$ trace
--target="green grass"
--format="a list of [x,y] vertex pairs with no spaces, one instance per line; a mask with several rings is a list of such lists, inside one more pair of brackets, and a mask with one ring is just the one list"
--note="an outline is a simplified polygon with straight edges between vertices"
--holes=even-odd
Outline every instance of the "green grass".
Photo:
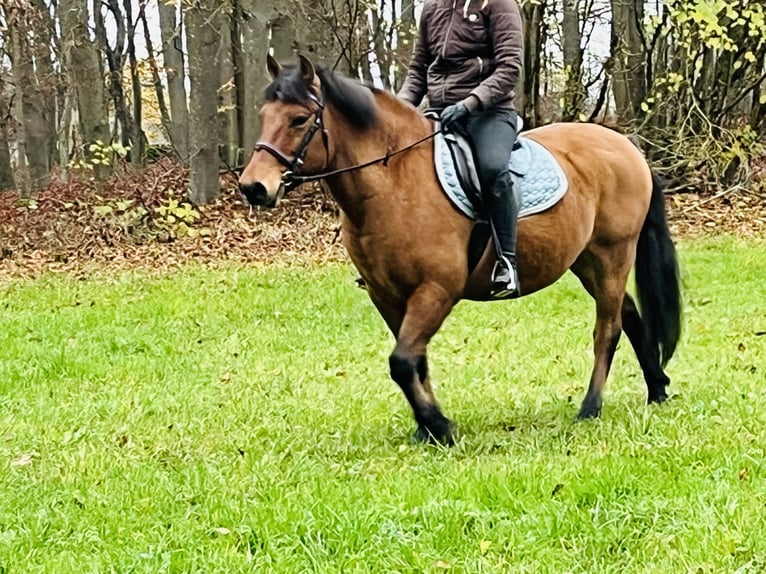
[[165,277],[137,271],[82,279],[52,276],[0,285],[0,572],[321,572],[585,572],[763,572],[766,565],[766,242],[719,239],[682,245],[686,304],[685,334],[669,370],[674,398],[662,407],[645,407],[646,390],[631,348],[623,338],[612,370],[601,420],[573,423],[590,372],[593,305],[571,275],[547,291],[513,304],[460,304],[431,345],[432,372],[445,413],[459,424],[458,444],[451,449],[410,443],[414,424],[406,401],[387,373],[387,357],[394,344],[347,266],[248,269],[189,267]]

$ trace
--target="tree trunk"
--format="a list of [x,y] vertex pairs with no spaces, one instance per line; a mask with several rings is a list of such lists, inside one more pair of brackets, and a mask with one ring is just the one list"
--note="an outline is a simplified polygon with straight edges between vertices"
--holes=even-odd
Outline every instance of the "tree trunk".
[[176,20],[176,4],[163,1],[158,2],[160,26],[161,30],[163,60],[167,79],[170,108],[170,116],[169,135],[176,154],[183,163],[188,162],[188,136],[189,116],[185,83],[185,68],[183,46],[182,22]]
[[236,55],[238,60],[237,67],[241,80],[237,85],[240,91],[239,104],[240,121],[242,134],[242,145],[245,157],[241,159],[246,162],[260,134],[260,118],[258,113],[264,92],[270,80],[267,70],[266,57],[269,46],[268,34],[271,9],[264,0],[240,0],[240,9],[242,44],[241,49]]
[[643,36],[642,26],[644,14],[643,0],[611,0],[612,16],[611,40],[613,65],[613,90],[617,115],[622,122],[629,122],[641,115],[641,105],[646,97],[646,53]]
[[[370,33],[374,48],[375,60],[378,64],[381,82],[384,89],[390,89],[390,66],[391,46],[386,43],[387,36],[386,31],[387,27],[393,25],[388,23],[385,16],[386,0],[379,0],[380,5],[378,9],[374,9],[371,14],[372,26]],[[363,21],[364,25],[359,27],[363,30],[370,29],[366,17]],[[363,61],[369,63],[369,56],[365,50]]]
[[135,38],[138,20],[133,18],[133,0],[123,0],[126,18],[128,26],[127,43],[128,56],[130,68],[132,93],[133,97],[133,110],[130,157],[133,164],[144,164],[146,152],[146,138],[143,128],[143,101],[141,80],[138,68],[138,64],[135,47]]
[[49,184],[51,167],[50,154],[50,125],[45,109],[45,101],[41,87],[35,74],[34,62],[28,24],[26,18],[31,16],[30,12],[23,13],[17,8],[10,8],[6,14],[10,30],[11,59],[16,88],[16,118],[19,125],[16,136],[23,141],[23,146],[19,145],[19,164],[29,171],[19,176],[22,182],[22,195],[29,195],[32,189],[44,188]]
[[198,0],[185,7],[187,44],[189,57],[189,72],[191,81],[189,146],[191,171],[190,182],[190,199],[196,203],[207,203],[216,198],[219,192],[218,117],[217,98],[219,83],[218,51],[220,46],[219,30],[220,4],[217,0]]
[[398,91],[405,78],[410,56],[417,33],[417,24],[415,12],[415,4],[414,0],[403,0],[401,8],[401,19],[400,24],[397,30],[397,46],[394,58],[394,75],[393,90]]
[[[16,119],[16,137],[17,159],[15,179],[19,195],[23,198],[29,198],[32,194],[31,180],[27,158],[27,144],[26,131],[23,124],[23,92],[22,85],[17,76],[15,81],[13,114]],[[16,48],[19,43],[17,36],[18,34],[18,29],[12,22],[10,27],[11,60],[15,62],[20,58]],[[14,72],[17,73],[17,69],[14,64]]]
[[[87,158],[89,145],[99,141],[105,144],[109,142],[110,138],[104,88],[103,72],[99,53],[89,34],[88,27],[89,15],[86,3],[78,0],[60,0],[59,11],[65,60],[70,88],[75,97],[84,152]],[[98,165],[95,170],[97,176],[102,177],[109,173],[108,166]]]
[[13,176],[8,138],[8,118],[10,118],[10,110],[7,109],[7,103],[3,97],[3,92],[4,86],[0,80],[0,191],[13,188],[15,184]]
[[239,128],[237,114],[237,93],[235,81],[234,51],[236,43],[235,36],[238,31],[233,2],[228,2],[221,7],[220,27],[219,70],[218,106],[220,114],[220,133],[218,140],[223,145],[222,156],[228,165],[232,166],[236,164],[239,145]]
[[[343,2],[336,0],[291,0],[293,4],[292,12],[296,15],[295,24],[296,29],[294,50],[306,55],[314,61],[331,68],[356,75],[356,67],[350,67],[357,62],[349,57],[345,63],[338,37],[344,30],[356,30],[361,27],[362,21],[367,22],[367,3],[356,0],[347,0]],[[363,43],[365,54],[369,49],[369,38],[358,38]],[[368,31],[370,26],[364,26]]]
[[563,0],[563,16],[562,29],[563,59],[566,82],[566,86],[562,116],[563,121],[576,121],[583,112],[585,97],[585,90],[582,83],[582,51],[581,47],[582,39],[581,33],[580,6],[579,0]]
[[55,23],[44,0],[34,0],[34,5],[40,17],[40,25],[35,30],[35,44],[34,55],[37,79],[40,87],[44,108],[44,113],[47,123],[49,166],[53,166],[57,160],[57,94],[59,85],[63,83],[61,78],[54,68],[52,53],[54,47]]
[[521,11],[524,24],[524,64],[521,84],[522,89],[516,89],[518,107],[530,128],[542,124],[542,116],[540,102],[540,79],[542,67],[542,54],[546,36],[545,21],[544,17],[546,0],[527,0],[521,3]]
[[280,62],[292,60],[297,50],[296,31],[296,24],[294,18],[285,10],[281,10],[274,13],[270,18],[271,40],[271,45],[274,57]]
[[[128,111],[122,80],[124,65],[124,55],[126,47],[126,37],[127,33],[122,11],[117,0],[93,0],[93,7],[95,18],[95,35],[106,58],[109,70],[108,79],[108,90],[112,98],[115,116],[120,125],[120,137],[122,145],[127,148],[130,144],[133,131],[133,123],[132,118]],[[106,3],[115,23],[115,29],[112,36],[114,45],[110,45],[101,8],[102,1]]]
[[145,45],[148,53],[147,57],[152,77],[152,81],[157,99],[161,122],[165,136],[170,140],[170,128],[171,124],[170,115],[165,98],[165,93],[155,55],[151,33],[147,20],[145,10],[145,5],[142,5],[139,15],[143,28]]

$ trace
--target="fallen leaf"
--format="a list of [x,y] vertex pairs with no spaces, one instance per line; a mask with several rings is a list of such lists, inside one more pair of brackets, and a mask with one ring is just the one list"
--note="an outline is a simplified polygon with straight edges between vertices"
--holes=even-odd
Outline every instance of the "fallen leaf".
[[481,555],[485,555],[489,549],[491,545],[491,542],[487,540],[481,540],[479,546]]
[[13,461],[11,461],[10,466],[13,467],[17,467],[26,466],[32,463],[34,459],[39,456],[37,452],[28,453],[23,455],[19,458]]
[[739,471],[738,475],[739,481],[743,481],[747,479],[749,475],[749,470],[748,468],[744,468]]

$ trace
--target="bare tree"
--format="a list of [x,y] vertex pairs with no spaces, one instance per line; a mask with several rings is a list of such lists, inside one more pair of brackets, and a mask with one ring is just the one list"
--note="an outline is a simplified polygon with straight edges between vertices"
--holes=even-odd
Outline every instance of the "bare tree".
[[168,129],[171,142],[178,157],[184,162],[188,162],[188,115],[187,96],[185,82],[185,61],[183,49],[182,19],[176,19],[177,7],[175,2],[159,1],[158,5],[162,44],[162,50],[165,75],[167,79],[170,108],[170,122]]
[[19,127],[17,134],[19,138],[19,166],[29,170],[19,178],[22,183],[22,194],[27,195],[34,189],[47,186],[49,182],[51,167],[50,141],[52,136],[49,116],[54,110],[46,110],[45,88],[39,82],[35,69],[31,29],[40,24],[40,14],[33,6],[26,2],[17,2],[4,7],[9,30],[10,51],[16,92],[16,117]]
[[190,199],[196,203],[206,203],[212,201],[219,194],[219,164],[218,141],[219,131],[218,94],[220,75],[218,64],[219,60],[221,9],[229,3],[213,0],[199,0],[184,6],[190,82],[191,80],[189,145],[191,173],[190,186]]
[[168,138],[170,138],[171,122],[170,116],[165,97],[165,92],[156,58],[152,37],[146,15],[146,0],[141,0],[139,16],[144,32],[144,39],[147,51],[147,60],[150,69],[152,80],[159,109],[162,126]]
[[49,167],[55,164],[57,157],[57,131],[56,118],[58,109],[57,100],[60,86],[65,84],[56,70],[54,64],[53,56],[55,33],[55,23],[49,9],[44,0],[33,0],[33,5],[35,9],[39,25],[35,27],[33,54],[40,95],[43,102],[44,114],[47,121],[47,133],[49,160]]
[[[8,130],[11,118],[11,110],[4,96],[4,85],[0,80],[0,190],[10,189],[14,187],[15,183],[13,176],[8,138]],[[3,51],[0,51],[1,56]]]
[[[70,91],[74,98],[79,120],[79,128],[85,155],[88,155],[88,145],[99,141],[105,144],[110,141],[101,59],[95,43],[91,39],[88,27],[89,16],[87,2],[75,0],[61,0],[59,6],[59,17],[61,25],[63,54],[65,60]],[[95,172],[102,177],[108,172],[107,166],[98,165]]]
[[218,93],[218,104],[220,115],[220,132],[219,141],[222,145],[222,155],[229,165],[236,164],[240,141],[237,105],[237,91],[235,77],[235,51],[239,50],[240,41],[239,36],[239,27],[235,0],[223,5],[219,19],[220,29],[219,69],[220,73]]
[[641,106],[646,97],[646,55],[643,32],[644,0],[611,0],[612,14],[611,49],[613,88],[617,115],[624,122],[632,120],[641,114]]
[[517,103],[522,115],[532,128],[542,123],[542,112],[540,98],[540,80],[542,73],[543,63],[542,56],[546,38],[545,16],[546,0],[525,0],[520,2],[521,12],[524,24],[524,63],[521,89],[517,89]]
[[[112,98],[115,116],[120,126],[120,135],[122,146],[130,147],[131,136],[134,131],[133,126],[133,119],[128,110],[128,103],[124,92],[123,77],[127,30],[123,13],[117,0],[93,0],[93,8],[95,24],[95,35],[106,58],[108,69],[107,82],[108,90]],[[110,39],[107,34],[104,15],[104,10],[111,14],[114,25],[114,33]]]
[[581,0],[563,0],[562,25],[563,60],[566,82],[562,120],[567,121],[577,120],[584,110],[585,96],[585,89],[582,82],[582,66],[583,60],[581,16]]
[[[133,17],[133,0],[122,0],[127,24],[127,51],[131,78],[133,118],[131,125],[131,149],[130,158],[133,163],[144,163],[146,147],[146,137],[142,127],[143,119],[143,106],[142,87],[135,46],[135,41],[138,19]],[[141,10],[145,9],[142,2]]]
[[260,130],[260,120],[257,112],[261,103],[262,95],[268,83],[269,76],[266,72],[266,55],[269,48],[269,23],[271,11],[271,3],[263,0],[239,0],[239,16],[242,35],[240,51],[235,52],[236,64],[239,79],[238,88],[239,119],[242,133],[242,145],[246,155],[253,149]]

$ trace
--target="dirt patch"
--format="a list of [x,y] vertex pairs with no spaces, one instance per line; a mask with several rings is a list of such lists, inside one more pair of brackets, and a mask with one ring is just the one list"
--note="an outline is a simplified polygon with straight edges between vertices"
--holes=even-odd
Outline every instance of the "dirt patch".
[[[87,273],[92,269],[141,267],[161,272],[191,261],[210,263],[233,260],[250,264],[275,262],[344,260],[345,255],[340,245],[337,208],[320,186],[305,187],[294,192],[275,210],[252,209],[242,201],[232,177],[222,176],[222,195],[211,205],[193,207],[184,200],[188,172],[170,161],[161,161],[140,173],[121,172],[107,182],[98,182],[85,178],[54,184],[38,193],[32,201],[20,201],[13,192],[0,192],[0,277],[39,275],[42,271]],[[732,190],[709,195],[677,194],[667,196],[670,222],[674,236],[694,238],[718,234],[731,234],[739,236],[766,236],[766,192]]]

